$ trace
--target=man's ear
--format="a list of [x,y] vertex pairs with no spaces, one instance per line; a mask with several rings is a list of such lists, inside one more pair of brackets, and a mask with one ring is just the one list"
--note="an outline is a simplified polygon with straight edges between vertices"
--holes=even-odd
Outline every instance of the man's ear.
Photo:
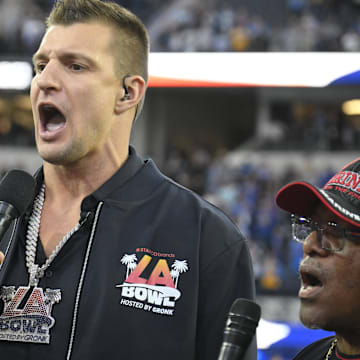
[[125,75],[122,81],[122,87],[119,92],[119,96],[116,102],[115,111],[117,115],[123,112],[132,108],[136,108],[137,105],[141,100],[145,93],[146,89],[146,82],[141,76],[137,75]]

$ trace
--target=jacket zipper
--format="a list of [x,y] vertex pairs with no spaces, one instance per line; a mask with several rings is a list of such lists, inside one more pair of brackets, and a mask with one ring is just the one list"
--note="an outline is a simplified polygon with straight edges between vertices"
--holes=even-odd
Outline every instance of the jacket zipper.
[[101,209],[103,205],[103,202],[100,202],[97,207],[94,220],[91,231],[90,237],[87,248],[85,256],[83,263],[82,269],[77,291],[74,308],[73,313],[73,318],[72,325],[67,353],[66,360],[70,360],[72,355],[73,346],[75,338],[76,329],[78,317],[79,305],[85,277],[88,263],[91,250],[99,217]]

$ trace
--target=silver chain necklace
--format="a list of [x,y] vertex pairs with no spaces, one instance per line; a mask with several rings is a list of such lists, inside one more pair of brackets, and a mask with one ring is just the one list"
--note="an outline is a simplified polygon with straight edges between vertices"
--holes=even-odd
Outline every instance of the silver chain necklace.
[[41,266],[35,264],[36,252],[38,240],[41,218],[41,214],[45,197],[45,184],[43,184],[38,195],[35,199],[32,213],[29,220],[26,238],[26,265],[29,275],[29,286],[34,286],[36,287],[40,279],[44,276],[45,272],[62,248],[73,234],[80,228],[81,224],[77,223],[63,238],[56,247],[52,253],[47,259],[45,263]]
[[[35,199],[27,230],[25,249],[25,259],[26,265],[29,275],[29,282],[28,286],[0,286],[0,298],[3,302],[4,306],[0,315],[0,323],[9,324],[6,329],[2,329],[1,334],[0,341],[11,341],[42,344],[49,344],[51,341],[51,335],[50,330],[55,325],[56,319],[51,315],[53,306],[61,301],[62,296],[61,289],[54,289],[38,287],[38,282],[44,275],[46,270],[72,235],[85,223],[91,214],[90,210],[86,215],[84,219],[81,218],[74,228],[68,233],[64,237],[46,261],[42,266],[35,264],[36,258],[36,250],[38,242],[41,218],[41,213],[43,208],[45,196],[45,185],[42,186],[39,193]],[[84,259],[75,299],[71,331],[66,359],[70,360],[72,352],[78,318],[78,312],[80,304],[80,299],[84,284],[85,275],[88,265],[96,228],[103,202],[100,202],[96,211]],[[29,295],[25,304],[20,307],[21,302],[25,299],[25,294]]]

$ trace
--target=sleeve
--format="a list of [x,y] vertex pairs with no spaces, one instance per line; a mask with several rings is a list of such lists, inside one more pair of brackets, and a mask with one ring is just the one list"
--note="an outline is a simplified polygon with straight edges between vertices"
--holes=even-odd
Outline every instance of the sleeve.
[[[202,263],[204,267],[200,274],[198,310],[197,345],[196,360],[216,360],[219,354],[223,336],[226,320],[231,306],[235,299],[240,298],[255,299],[255,284],[252,263],[248,247],[246,241],[232,223],[231,226],[222,227],[214,226],[210,226],[204,231],[203,240],[206,245],[206,261]],[[244,359],[249,360],[253,360],[257,359],[256,337],[249,347]]]

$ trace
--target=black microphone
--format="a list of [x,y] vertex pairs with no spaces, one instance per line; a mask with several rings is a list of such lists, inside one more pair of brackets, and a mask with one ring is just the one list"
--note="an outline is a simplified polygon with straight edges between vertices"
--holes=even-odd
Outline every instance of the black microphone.
[[35,191],[35,181],[33,177],[25,171],[19,170],[10,170],[3,178],[0,183],[0,242],[13,220],[23,214],[33,199]]
[[239,298],[235,300],[231,307],[226,324],[224,332],[224,336],[218,360],[238,360],[242,359],[256,332],[256,328],[258,324],[261,314],[261,309],[259,305],[248,299]]

